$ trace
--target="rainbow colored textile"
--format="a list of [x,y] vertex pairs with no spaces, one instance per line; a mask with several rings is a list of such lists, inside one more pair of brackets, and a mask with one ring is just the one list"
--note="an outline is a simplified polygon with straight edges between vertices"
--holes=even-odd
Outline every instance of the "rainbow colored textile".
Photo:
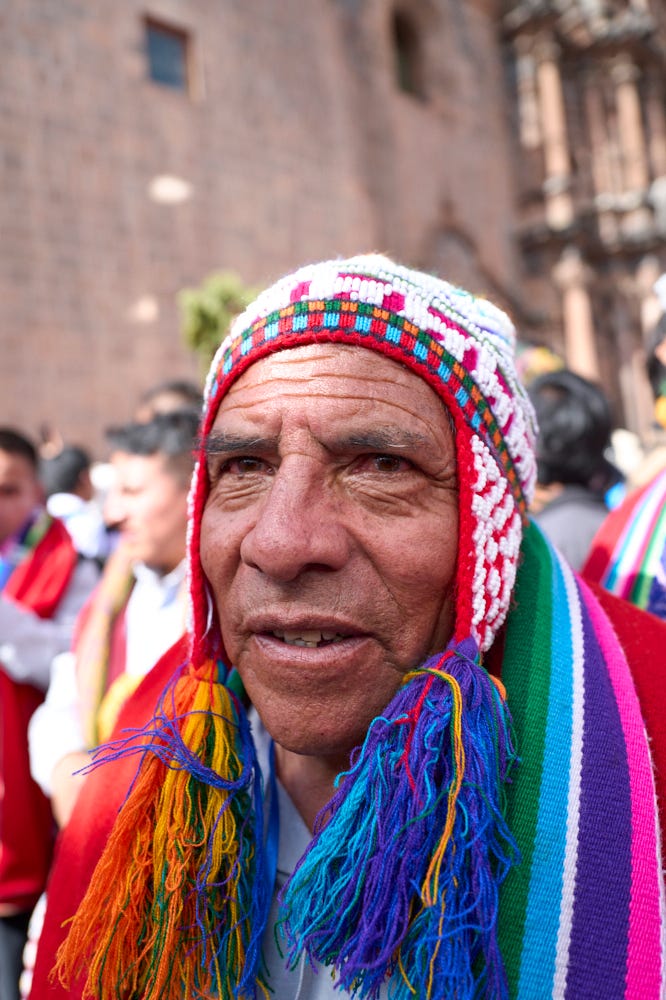
[[[502,667],[520,761],[506,787],[505,817],[523,860],[510,868],[500,887],[498,929],[503,972],[495,982],[456,992],[456,997],[525,1000],[659,1000],[666,985],[665,913],[654,785],[646,733],[628,664],[602,608],[586,585],[555,552],[537,527],[531,524],[524,537],[515,600],[509,617]],[[305,853],[296,872],[307,888],[309,864],[315,866],[318,888],[329,881],[331,894],[340,893],[342,847],[334,809],[329,821]],[[197,980],[192,956],[196,935],[194,925],[178,945],[153,953],[161,965],[166,954],[171,972],[163,990],[149,995],[177,998]],[[107,940],[102,957],[122,945],[107,939],[106,914],[97,910],[92,925],[90,913],[79,912],[73,926],[80,937],[69,958],[81,968],[81,941]],[[242,967],[237,950],[224,948],[228,962],[220,965],[216,992],[203,989],[200,996],[253,996],[247,980],[232,988],[227,977],[238,977]],[[213,772],[192,758],[193,777],[203,802],[225,778],[218,761]],[[314,961],[319,961],[318,944],[328,929],[341,932],[339,911],[297,944]],[[212,903],[221,883],[205,863],[189,895],[210,894]],[[130,975],[126,991],[108,978],[103,962],[94,996],[134,996]],[[176,776],[165,745],[150,754],[160,782],[172,782]],[[414,878],[416,858],[399,851],[404,863],[390,884],[395,896]],[[143,817],[126,828],[124,852],[140,856]],[[395,1000],[415,995],[394,965],[388,995]],[[376,810],[367,809],[373,790],[358,795],[358,824],[373,823]],[[325,890],[302,899],[302,906],[324,913],[328,899]],[[201,746],[201,708],[197,705],[184,719]],[[369,989],[351,988],[347,995],[376,999],[382,986],[375,981]],[[337,859],[326,868],[326,833],[336,838]],[[252,818],[249,793],[244,799],[245,822],[261,830],[261,815]],[[428,989],[417,996],[436,1000],[441,981],[435,973]],[[367,872],[351,865],[359,894],[365,891]],[[359,933],[359,926],[342,924],[342,945]],[[215,726],[230,711],[229,702],[209,716]],[[257,843],[256,873],[262,869],[261,855],[275,848]],[[248,739],[245,716],[236,702],[241,738]],[[153,899],[150,919],[158,929],[160,899]],[[341,804],[354,797],[343,781],[338,793]],[[109,870],[103,862],[97,874],[109,887]],[[205,842],[195,847],[201,864],[208,854]],[[251,771],[242,779],[248,792],[256,776]],[[327,961],[339,979],[341,970],[334,956]],[[349,827],[342,845],[359,839]],[[203,954],[207,964],[211,957],[202,936]],[[174,898],[183,899],[183,886],[174,889]],[[369,863],[384,865],[380,852]],[[255,995],[264,995],[260,977]],[[220,816],[232,817],[224,804]],[[109,860],[116,857],[111,838]]]
[[582,571],[585,577],[599,582],[605,589],[666,620],[666,470],[662,470],[648,485],[629,497],[611,513],[593,541],[590,552]]
[[515,610],[509,617],[502,676],[512,713],[521,763],[508,793],[507,819],[524,861],[510,872],[502,889],[500,908],[500,942],[512,997],[520,999],[554,997],[570,1000],[609,998],[645,999],[662,997],[665,981],[664,906],[653,778],[645,728],[628,666],[609,624],[592,593],[533,527],[524,536],[524,560],[518,575]]

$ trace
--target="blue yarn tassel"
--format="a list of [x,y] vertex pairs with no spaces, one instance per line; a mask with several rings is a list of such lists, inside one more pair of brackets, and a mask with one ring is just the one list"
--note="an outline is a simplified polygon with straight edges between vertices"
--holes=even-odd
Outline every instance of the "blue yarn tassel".
[[281,926],[289,967],[295,967],[303,951],[310,962],[334,968],[337,984],[356,998],[378,999],[381,985],[387,981],[390,1000],[409,1000],[449,996],[464,1000],[480,997],[507,998],[507,984],[497,938],[498,891],[511,866],[519,861],[518,849],[503,817],[503,788],[516,757],[512,744],[508,709],[494,682],[477,662],[477,646],[471,638],[432,658],[408,678],[383,715],[373,720],[362,748],[354,754],[350,770],[339,776],[336,794],[317,819],[314,839],[281,893]]

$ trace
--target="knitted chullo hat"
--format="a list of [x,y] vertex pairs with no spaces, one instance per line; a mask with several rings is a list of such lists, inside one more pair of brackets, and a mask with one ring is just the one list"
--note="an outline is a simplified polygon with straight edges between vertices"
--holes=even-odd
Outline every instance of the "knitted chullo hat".
[[[211,428],[221,400],[232,382],[258,359],[279,350],[317,342],[337,342],[366,347],[402,363],[424,378],[445,403],[455,421],[460,492],[460,554],[458,577],[457,637],[472,635],[482,650],[487,649],[506,615],[513,586],[524,515],[533,494],[536,472],[534,452],[535,425],[532,407],[514,369],[515,330],[507,315],[489,302],[437,278],[402,267],[381,256],[371,255],[307,266],[265,290],[238,319],[214,358],[207,382],[203,435]],[[206,634],[207,603],[202,596],[198,550],[201,513],[206,494],[205,472],[201,468],[192,495],[193,529],[189,554],[193,567],[194,656],[203,655],[198,641]]]
[[[454,632],[447,650],[414,668],[381,718],[375,719],[325,813],[318,818],[313,841],[283,892],[281,927],[287,961],[293,966],[302,954],[333,969],[339,984],[357,997],[376,997],[387,979],[391,997],[506,995],[506,984],[496,936],[498,888],[518,853],[503,818],[503,786],[514,758],[507,709],[500,689],[479,663],[508,614],[525,516],[535,483],[534,412],[514,370],[514,330],[507,316],[493,305],[443,281],[372,255],[306,266],[267,289],[236,321],[213,361],[206,389],[202,437],[208,435],[228,387],[254,362],[276,351],[322,342],[356,345],[381,353],[420,375],[440,397],[454,420],[459,497],[459,535]],[[267,994],[260,950],[272,894],[276,845],[264,837],[263,790],[237,675],[225,660],[214,605],[199,557],[201,519],[208,491],[205,463],[200,457],[190,495],[191,658],[143,738],[149,749],[61,956],[61,968],[72,970],[95,938],[88,982],[93,995],[160,997],[202,996],[241,997]]]

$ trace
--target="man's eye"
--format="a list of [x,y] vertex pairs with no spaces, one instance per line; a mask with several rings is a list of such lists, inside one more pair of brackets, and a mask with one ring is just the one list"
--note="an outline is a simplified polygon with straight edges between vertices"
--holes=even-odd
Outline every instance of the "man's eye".
[[265,461],[254,457],[245,456],[242,456],[229,459],[222,464],[219,471],[219,475],[223,475],[228,474],[240,477],[260,473],[264,473],[269,472],[270,468]]
[[409,467],[410,463],[399,456],[391,455],[376,455],[372,457],[372,465],[377,472],[384,473],[392,473],[404,471]]

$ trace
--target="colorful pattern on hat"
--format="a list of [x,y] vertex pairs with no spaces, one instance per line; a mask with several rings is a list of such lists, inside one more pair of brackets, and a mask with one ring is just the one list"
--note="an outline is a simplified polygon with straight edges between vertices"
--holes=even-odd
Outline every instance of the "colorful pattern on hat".
[[[457,584],[459,597],[455,630],[458,640],[472,634],[482,651],[488,649],[507,612],[514,581],[524,518],[533,493],[536,467],[534,453],[535,423],[531,405],[514,368],[515,331],[508,317],[494,305],[440,279],[400,266],[377,254],[306,266],[264,291],[238,319],[215,357],[207,384],[203,435],[211,428],[220,402],[230,385],[251,364],[270,353],[316,342],[339,342],[373,349],[411,368],[431,385],[448,407],[455,423],[460,491],[460,553]],[[189,544],[193,569],[194,610],[202,606],[198,565],[198,539],[195,528]],[[206,486],[202,468],[195,477],[192,501],[194,525],[198,524]],[[206,631],[207,624],[194,613],[194,641]]]

